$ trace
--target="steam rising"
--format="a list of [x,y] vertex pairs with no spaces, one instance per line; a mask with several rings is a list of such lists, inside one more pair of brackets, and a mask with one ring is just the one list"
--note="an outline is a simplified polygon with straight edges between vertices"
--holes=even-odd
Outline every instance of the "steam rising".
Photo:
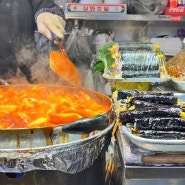
[[[52,70],[50,67],[50,52],[42,53],[38,53],[37,49],[34,45],[30,45],[28,46],[23,48],[21,51],[17,52],[16,58],[18,62],[18,66],[23,69],[24,73],[18,68],[16,75],[12,78],[7,80],[7,83],[12,84],[26,84],[30,83],[39,84],[43,84],[64,85],[69,85],[69,84],[56,74]],[[82,86],[88,88],[94,89],[93,78],[91,71],[88,67],[83,65],[78,65],[77,67],[81,76],[82,82]],[[26,76],[27,76],[28,68],[30,71],[30,79],[28,80]]]
[[41,54],[39,54],[35,44],[31,44],[29,45],[23,46],[21,50],[16,52],[16,59],[18,67],[16,74],[16,75],[9,79],[5,79],[5,81],[9,84],[24,84],[33,83],[40,84],[38,83],[47,84],[55,84],[66,85],[66,82],[65,82],[57,75],[51,70],[49,62],[49,53]]
[[[66,36],[64,45],[71,60],[77,67],[80,73],[82,81],[82,86],[103,92],[106,82],[102,80],[102,76],[93,77],[90,67],[92,61],[95,54],[94,41],[94,33],[98,30],[104,30],[111,29],[115,36],[114,39],[115,42],[123,42],[134,41],[132,42],[147,40],[146,34],[148,25],[144,22],[136,24],[139,26],[135,26],[135,22],[133,23],[129,21],[123,23],[120,21],[107,21],[109,22],[101,21],[83,21],[83,25],[78,24],[80,28],[74,29],[73,25],[68,24],[70,29],[66,29],[66,33],[70,33]],[[52,50],[58,49],[55,45],[55,49],[51,48],[51,44],[42,34],[42,38],[41,36],[35,38],[37,45],[32,41],[31,42],[26,39],[23,43],[30,43],[21,47],[24,48],[17,53],[16,57],[20,70],[18,70],[16,76],[8,81],[10,83],[36,83],[47,84],[66,85],[66,82],[53,72],[50,67],[50,62],[49,55]],[[29,80],[29,82],[25,76],[25,72],[26,74],[29,67],[31,72],[31,76]],[[42,50],[39,55],[37,49]],[[99,90],[100,87],[103,88]],[[92,34],[92,30],[94,31]]]
[[58,75],[54,73],[50,67],[49,62],[49,56],[40,56],[39,55],[38,60],[31,68],[31,72],[32,78],[33,83],[50,84],[61,85],[66,85],[66,84],[63,79],[61,79]]

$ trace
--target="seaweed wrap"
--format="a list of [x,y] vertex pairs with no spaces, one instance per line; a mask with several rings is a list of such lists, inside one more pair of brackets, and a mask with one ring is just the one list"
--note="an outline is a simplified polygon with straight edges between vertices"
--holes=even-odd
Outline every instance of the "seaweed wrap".
[[141,130],[137,135],[141,136],[140,137],[152,139],[160,139],[173,140],[180,139],[184,140],[185,138],[185,132],[171,131],[162,131],[146,130],[148,131],[144,130]]
[[137,100],[140,100],[148,102],[162,104],[169,105],[173,105],[177,104],[177,102],[178,98],[174,96],[174,93],[172,92],[151,92],[153,91],[145,92],[140,92],[136,90],[134,91],[128,91],[118,90],[118,100],[121,99],[128,99],[126,98],[131,97]]
[[147,108],[139,110],[128,111],[124,111],[119,113],[119,119],[123,122],[121,123],[131,122],[133,123],[135,119],[140,119],[146,117],[144,118],[151,117],[180,117],[181,113],[181,109],[180,108],[172,107],[168,108],[162,107],[160,109],[157,107],[147,107]]
[[159,70],[159,65],[155,64],[157,65],[150,66],[146,64],[144,65],[141,64],[140,66],[137,62],[137,64],[130,64],[132,65],[126,64],[122,66],[122,71],[126,72],[124,71],[129,71],[133,73],[136,72],[134,73],[138,72],[138,73],[142,71],[142,72],[146,74],[146,71],[151,71],[149,70],[153,71],[154,70],[159,71],[158,68]]
[[140,130],[153,130],[160,131],[158,130],[165,131],[185,131],[185,119],[176,117],[159,117],[153,118],[155,117],[149,117],[151,118],[147,118],[135,119],[134,123],[134,127],[139,131]]
[[134,97],[130,102],[127,103],[127,107],[135,105],[135,108],[138,109],[143,109],[147,107],[156,107],[160,108],[163,107],[170,108],[171,106],[176,107],[182,108],[181,107],[181,105],[180,104],[170,105],[166,105],[154,103],[144,101],[140,100],[136,100]]
[[122,72],[122,78],[153,78],[151,77],[155,78],[159,78],[160,76],[160,72],[158,70],[152,71],[149,73],[149,71],[146,75],[146,71],[138,71],[140,72],[136,71],[132,71],[132,72],[130,70]]

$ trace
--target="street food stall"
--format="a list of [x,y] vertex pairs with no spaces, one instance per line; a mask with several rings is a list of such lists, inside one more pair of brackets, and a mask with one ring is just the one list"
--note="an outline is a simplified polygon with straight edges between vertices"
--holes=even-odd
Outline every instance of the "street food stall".
[[[179,67],[176,62],[180,59],[182,74],[184,69],[182,44],[184,20],[182,14],[180,21],[177,15],[167,15],[163,14],[168,1],[145,2],[135,1],[117,1],[116,5],[109,1],[58,1],[55,2],[64,8],[66,17],[66,34],[64,40],[56,45],[47,41],[36,30],[35,35],[38,49],[41,53],[40,60],[32,69],[36,84],[24,84],[8,83],[2,79],[0,87],[0,140],[0,176],[2,185],[44,185],[49,184],[62,185],[75,184],[90,185],[156,185],[160,184],[167,185],[182,185],[184,181],[185,164],[184,153],[185,149],[184,144],[184,103],[185,99],[184,92],[185,86],[183,76],[173,76],[175,68],[175,75],[179,74]],[[50,59],[48,65],[43,67],[44,53],[49,53]],[[171,58],[167,66],[168,58]],[[172,35],[176,39],[171,39]],[[161,45],[156,42],[161,41]]]

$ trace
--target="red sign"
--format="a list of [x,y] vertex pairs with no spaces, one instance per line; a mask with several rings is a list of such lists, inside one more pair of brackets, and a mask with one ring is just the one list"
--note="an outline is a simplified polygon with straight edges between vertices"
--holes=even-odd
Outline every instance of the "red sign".
[[164,13],[166,15],[177,15],[175,16],[185,15],[185,7],[184,6],[180,6],[178,7],[166,7]]
[[175,22],[179,22],[183,21],[183,16],[171,16],[171,21]]
[[91,12],[100,13],[126,13],[126,5],[124,4],[82,4],[68,3],[66,6],[67,13],[68,12],[89,12],[93,13]]

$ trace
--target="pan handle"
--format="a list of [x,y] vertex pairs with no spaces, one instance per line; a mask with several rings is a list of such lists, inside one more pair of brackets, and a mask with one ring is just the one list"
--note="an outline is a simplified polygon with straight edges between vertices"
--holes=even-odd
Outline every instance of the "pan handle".
[[106,128],[109,124],[109,117],[107,115],[103,114],[104,115],[98,115],[92,118],[83,118],[73,122],[66,124],[62,126],[56,127],[54,128],[52,133],[51,135],[51,139],[54,143],[57,139],[58,141],[58,133],[61,132],[72,134],[88,134],[96,130],[102,130]]

